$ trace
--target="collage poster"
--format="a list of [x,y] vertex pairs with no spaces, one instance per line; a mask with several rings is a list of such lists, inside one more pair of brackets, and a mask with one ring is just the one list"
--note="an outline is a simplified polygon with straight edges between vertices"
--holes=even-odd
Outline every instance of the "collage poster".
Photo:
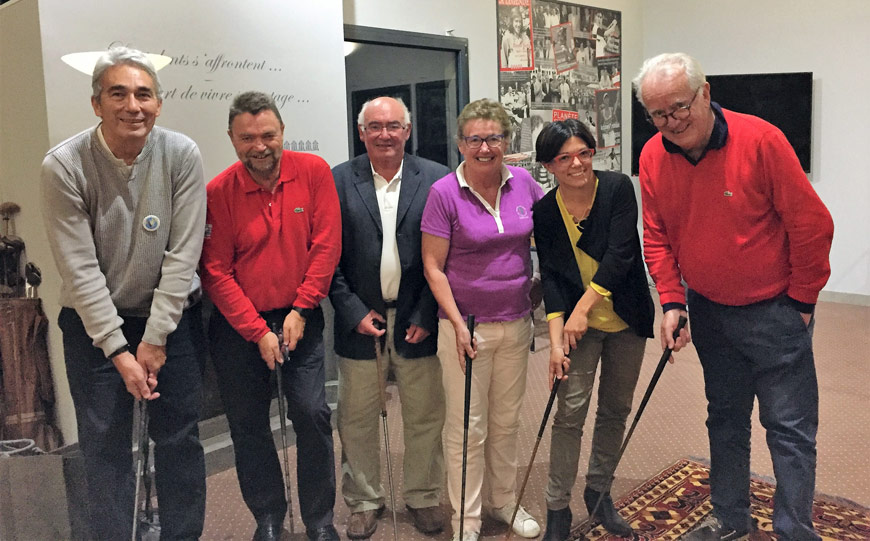
[[534,143],[545,123],[574,117],[586,123],[596,138],[597,147],[592,166],[600,170],[621,170],[622,161],[621,128],[621,12],[557,1],[537,0],[497,0],[499,88],[499,99],[506,109],[513,124],[513,137],[505,158],[506,163],[527,168],[546,192],[555,185],[555,178],[535,161]]

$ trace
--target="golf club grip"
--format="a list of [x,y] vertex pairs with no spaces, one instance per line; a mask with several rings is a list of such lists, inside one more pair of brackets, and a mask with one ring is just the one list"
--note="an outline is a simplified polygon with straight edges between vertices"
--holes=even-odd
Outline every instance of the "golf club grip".
[[[651,380],[649,388],[650,392],[656,384],[662,373],[666,363],[671,356],[673,349],[669,347],[665,349]],[[673,332],[672,337],[675,341],[678,339],[680,332],[687,322],[687,318],[681,315],[679,318],[678,323]],[[644,398],[640,408],[641,410],[644,406],[649,397],[648,393]]]
[[556,377],[554,380],[552,389],[550,393],[542,421],[540,426],[537,438],[540,440],[542,438],[546,425],[548,419],[550,415],[551,411],[561,380],[560,378]]

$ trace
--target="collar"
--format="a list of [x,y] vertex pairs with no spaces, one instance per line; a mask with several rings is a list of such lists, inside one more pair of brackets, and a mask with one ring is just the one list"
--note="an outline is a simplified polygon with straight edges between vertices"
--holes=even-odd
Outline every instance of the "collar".
[[[296,168],[292,158],[292,152],[287,150],[283,150],[281,160],[279,177],[276,183],[276,187],[282,183],[294,180],[296,176]],[[256,183],[247,169],[240,161],[239,166],[238,176],[242,184],[242,188],[245,193],[250,193],[262,190],[261,186]]]
[[375,171],[374,167],[369,160],[371,171],[374,180],[381,179],[388,184],[392,182],[392,180],[398,179],[401,180],[403,176],[404,158],[403,158],[397,171],[395,175],[392,179],[387,179]]
[[[464,175],[464,170],[465,162],[463,161],[456,170],[456,175],[460,188],[467,188],[473,191],[472,187],[467,182]],[[501,174],[502,179],[499,188],[503,187],[513,175],[511,171],[502,163]]]
[[728,135],[728,126],[721,107],[718,103],[711,101],[711,108],[714,114],[714,126],[709,140],[704,150],[697,161],[692,159],[678,146],[662,137],[663,144],[666,151],[673,154],[681,154],[694,164],[698,163],[706,154],[708,150],[720,149],[726,144]]
[[[95,129],[100,147],[107,158],[113,165],[129,174],[133,166],[139,159],[142,154],[142,152],[134,159],[133,164],[128,165],[124,160],[116,157],[108,145],[101,130],[102,122],[100,122]],[[150,139],[150,132],[148,136]],[[146,147],[147,145],[147,138],[146,140]]]

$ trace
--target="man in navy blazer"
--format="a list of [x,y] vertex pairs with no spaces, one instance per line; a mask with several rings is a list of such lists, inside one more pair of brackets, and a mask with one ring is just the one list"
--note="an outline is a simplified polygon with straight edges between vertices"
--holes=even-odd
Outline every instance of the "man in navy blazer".
[[338,430],[342,445],[342,494],[351,512],[346,534],[352,539],[370,538],[385,507],[385,496],[380,474],[379,403],[378,371],[375,360],[375,340],[381,340],[383,355],[383,379],[390,369],[396,377],[401,401],[405,443],[403,497],[416,528],[427,534],[443,529],[443,517],[439,507],[443,474],[441,435],[444,418],[444,401],[440,365],[436,355],[437,305],[422,272],[420,221],[431,184],[449,173],[448,167],[403,152],[411,130],[409,111],[400,100],[382,96],[364,104],[358,116],[358,133],[368,152],[332,169],[341,205],[343,254],[335,272],[329,296],[335,310],[335,351],[339,358]]

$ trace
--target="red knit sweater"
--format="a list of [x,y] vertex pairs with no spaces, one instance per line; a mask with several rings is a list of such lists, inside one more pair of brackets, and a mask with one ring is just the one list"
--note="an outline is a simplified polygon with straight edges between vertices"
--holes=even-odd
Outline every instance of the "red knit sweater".
[[833,220],[805,175],[793,150],[779,129],[759,118],[722,109],[728,128],[727,140],[723,148],[710,150],[695,166],[681,154],[666,152],[659,133],[645,145],[640,158],[640,183],[642,192],[645,258],[663,304],[675,302],[685,303],[684,290],[680,283],[681,276],[689,287],[712,301],[727,305],[745,305],[785,294],[801,303],[814,304],[830,274],[829,255],[833,233]]

